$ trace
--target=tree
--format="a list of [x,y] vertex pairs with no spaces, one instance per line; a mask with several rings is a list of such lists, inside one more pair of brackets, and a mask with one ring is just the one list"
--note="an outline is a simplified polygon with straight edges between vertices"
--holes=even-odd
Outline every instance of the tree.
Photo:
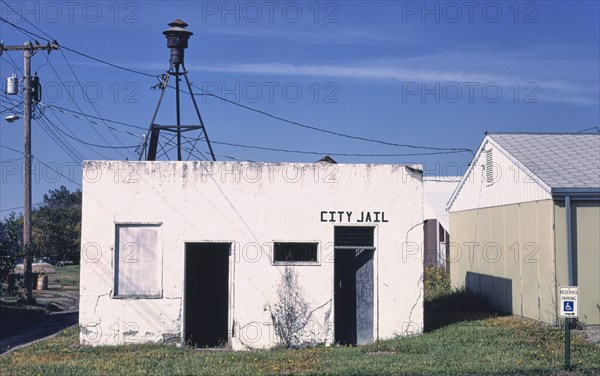
[[9,274],[13,273],[16,262],[22,255],[22,233],[23,229],[22,224],[22,220],[16,216],[16,215],[13,211],[4,221],[0,222],[0,288],[0,295],[4,295],[4,283],[9,275]]
[[71,261],[78,262],[79,258],[81,227],[81,203],[82,195],[80,190],[71,193],[66,187],[62,186],[58,189],[50,190],[49,193],[44,195],[43,204],[33,214],[33,242],[37,251],[37,256],[47,257],[62,261]]

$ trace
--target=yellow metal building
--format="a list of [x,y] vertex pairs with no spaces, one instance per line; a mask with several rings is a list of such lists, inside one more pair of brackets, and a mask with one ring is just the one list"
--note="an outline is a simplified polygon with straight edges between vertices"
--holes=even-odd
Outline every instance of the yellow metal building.
[[503,311],[553,324],[558,322],[557,294],[560,286],[579,285],[579,320],[586,325],[600,325],[600,134],[487,134],[470,166],[448,203],[450,215],[450,265],[452,284],[457,287],[464,286],[473,291],[487,296],[494,307]]

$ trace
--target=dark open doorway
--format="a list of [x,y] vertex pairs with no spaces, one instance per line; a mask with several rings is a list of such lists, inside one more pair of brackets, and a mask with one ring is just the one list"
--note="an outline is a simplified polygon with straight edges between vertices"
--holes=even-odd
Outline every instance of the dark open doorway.
[[335,227],[334,282],[334,307],[335,341],[344,344],[350,344],[354,345],[367,343],[373,340],[374,283],[373,272],[374,238],[374,227]]
[[219,347],[227,343],[228,339],[229,254],[231,247],[230,243],[187,243],[185,250],[185,310],[184,337],[187,344],[199,347]]

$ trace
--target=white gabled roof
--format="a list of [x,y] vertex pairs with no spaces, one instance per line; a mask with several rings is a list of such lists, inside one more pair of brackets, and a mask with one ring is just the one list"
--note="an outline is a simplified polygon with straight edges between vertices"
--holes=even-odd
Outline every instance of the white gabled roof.
[[490,145],[500,152],[554,198],[562,198],[567,195],[600,199],[600,134],[563,134],[541,133],[499,133],[486,135],[469,168],[448,202],[448,210],[452,206],[482,153]]

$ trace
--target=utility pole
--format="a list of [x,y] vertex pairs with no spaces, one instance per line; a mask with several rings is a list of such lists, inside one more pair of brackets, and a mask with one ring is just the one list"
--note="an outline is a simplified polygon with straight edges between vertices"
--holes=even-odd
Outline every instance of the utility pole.
[[32,234],[32,194],[31,171],[32,162],[31,149],[31,133],[32,103],[33,101],[32,90],[37,88],[33,88],[31,84],[31,59],[37,50],[46,50],[48,53],[59,48],[57,41],[50,42],[46,45],[33,44],[28,41],[22,46],[5,46],[0,44],[0,55],[5,51],[24,51],[23,85],[24,105],[24,198],[23,230],[24,266],[24,272],[26,291],[26,297],[27,301],[33,301],[32,288],[33,281],[31,280],[32,266],[31,242]]

